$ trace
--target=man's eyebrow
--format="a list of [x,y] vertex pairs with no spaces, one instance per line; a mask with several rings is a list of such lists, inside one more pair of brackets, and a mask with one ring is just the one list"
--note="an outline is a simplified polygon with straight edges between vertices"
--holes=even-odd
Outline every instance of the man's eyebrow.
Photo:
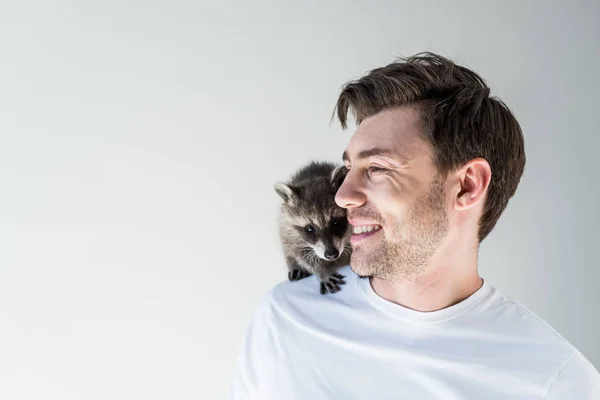
[[[374,156],[378,156],[392,159],[397,161],[398,156],[390,151],[382,148],[375,147],[370,149],[360,151],[356,156],[357,160],[359,160]],[[344,151],[342,156],[342,160],[349,163],[349,156],[347,152],[348,151]]]

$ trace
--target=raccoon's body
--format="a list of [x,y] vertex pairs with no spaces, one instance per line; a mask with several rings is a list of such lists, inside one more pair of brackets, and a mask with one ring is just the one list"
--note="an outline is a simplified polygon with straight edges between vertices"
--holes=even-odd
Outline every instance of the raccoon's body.
[[344,283],[343,276],[337,273],[338,268],[347,265],[350,259],[351,249],[350,241],[351,229],[347,221],[346,210],[335,203],[335,195],[344,179],[346,169],[333,163],[313,161],[297,171],[288,182],[277,182],[274,186],[277,193],[282,199],[279,220],[279,234],[288,269],[288,279],[294,281],[315,274],[320,282],[320,294],[337,292]]

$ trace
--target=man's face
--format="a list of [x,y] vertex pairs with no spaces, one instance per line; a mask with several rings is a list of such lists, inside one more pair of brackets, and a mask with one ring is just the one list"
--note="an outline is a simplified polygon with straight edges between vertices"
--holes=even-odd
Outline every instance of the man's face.
[[420,275],[431,257],[441,246],[448,233],[449,225],[446,208],[452,206],[447,201],[444,182],[439,178],[434,164],[432,147],[420,137],[420,126],[417,111],[406,107],[381,112],[364,120],[351,139],[344,153],[344,161],[349,173],[336,195],[336,203],[348,210],[348,219],[358,233],[352,234],[352,248],[351,268],[360,276],[374,276],[386,279],[412,279]]

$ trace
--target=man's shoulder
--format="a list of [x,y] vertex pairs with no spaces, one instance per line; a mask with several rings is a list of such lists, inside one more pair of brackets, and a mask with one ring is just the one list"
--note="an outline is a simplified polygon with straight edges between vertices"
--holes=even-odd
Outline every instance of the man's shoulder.
[[576,351],[570,359],[561,366],[553,380],[550,383],[545,399],[548,400],[556,400],[569,398],[578,399],[600,399],[600,374],[596,368],[581,353]]
[[491,310],[493,314],[499,315],[500,320],[505,322],[506,327],[517,337],[536,339],[538,342],[547,344],[552,343],[557,347],[568,353],[569,357],[573,355],[576,350],[574,346],[567,340],[545,319],[540,315],[522,303],[496,290],[495,291],[495,310]]
[[573,344],[562,335],[559,331],[540,315],[529,308],[522,303],[495,290],[493,298],[486,313],[492,318],[485,319],[490,321],[497,333],[502,332],[504,336],[509,338],[510,343],[524,350],[519,354],[524,364],[530,362],[537,363],[543,361],[543,367],[548,367],[551,371],[550,377],[555,378],[564,367],[568,366],[567,373],[584,370],[588,376],[592,376],[598,380],[597,371],[590,369],[591,364]]
[[341,287],[341,290],[335,293],[320,294],[320,283],[317,277],[312,275],[297,281],[281,280],[268,289],[262,303],[263,309],[267,308],[271,312],[278,312],[293,313],[309,309],[313,310],[321,308],[326,309],[328,305],[333,305],[346,302],[354,296],[356,292],[356,275],[349,266],[344,266],[337,271],[344,277],[344,283]]
[[[277,283],[269,289],[268,293],[272,301],[278,304],[299,301],[326,299],[329,296],[320,294],[320,283],[318,279],[315,275],[311,275],[298,281],[283,280]],[[348,265],[340,268],[337,272],[343,276],[345,282],[340,291],[334,294],[335,296],[339,294],[346,293],[351,289],[353,281],[357,277]]]
[[540,315],[519,301],[506,295],[495,288],[489,303],[483,312],[493,328],[498,332],[511,337],[511,339],[518,343],[523,342],[531,342],[533,347],[537,344],[556,353],[561,353],[561,357],[570,358],[576,350],[572,344],[568,341],[546,320]]

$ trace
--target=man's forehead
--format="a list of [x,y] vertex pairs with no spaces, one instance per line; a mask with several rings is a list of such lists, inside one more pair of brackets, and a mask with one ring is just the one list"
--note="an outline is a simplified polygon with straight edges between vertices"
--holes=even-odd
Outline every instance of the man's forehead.
[[350,158],[359,160],[368,158],[373,157],[377,157],[393,159],[398,159],[402,158],[402,154],[399,152],[389,148],[383,147],[371,147],[356,151],[358,152],[352,153],[347,149],[343,152],[342,159],[345,161],[349,161],[352,159]]
[[423,141],[419,133],[417,124],[413,113],[408,113],[402,109],[379,113],[375,116],[366,119],[360,124],[350,140],[342,156],[343,161],[357,160],[375,156],[390,158],[399,161],[411,159],[417,154],[423,151]]

